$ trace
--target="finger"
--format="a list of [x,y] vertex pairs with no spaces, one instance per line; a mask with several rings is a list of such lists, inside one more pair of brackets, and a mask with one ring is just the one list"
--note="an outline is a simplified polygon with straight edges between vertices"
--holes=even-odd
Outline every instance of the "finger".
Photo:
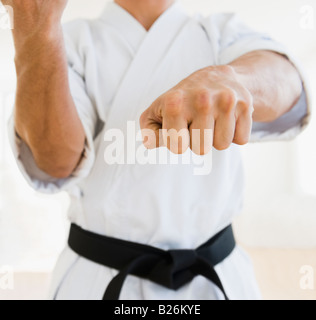
[[188,122],[185,113],[185,100],[183,92],[176,90],[172,90],[164,95],[162,98],[162,108],[161,112],[163,120],[162,132],[163,142],[162,140],[163,145],[167,147],[170,151],[176,154],[181,154],[185,152],[189,148],[190,142],[190,137],[188,127]]
[[234,138],[236,124],[235,123],[235,118],[234,114],[230,114],[232,115],[221,115],[217,118],[215,122],[214,135],[214,142],[213,144],[215,149],[220,150],[224,150],[230,147],[231,144]]
[[194,119],[190,126],[190,131],[191,143],[190,147],[193,152],[198,155],[204,155],[208,154],[211,150],[213,145],[214,127],[214,121],[213,116],[198,115]]
[[162,140],[160,136],[160,131],[162,127],[162,119],[159,115],[159,105],[160,103],[158,99],[140,116],[140,126],[142,134],[144,146],[148,149],[154,149],[159,147]]
[[252,104],[249,108],[249,105],[243,102],[240,102],[237,107],[238,117],[236,124],[235,134],[234,136],[233,143],[240,145],[244,145],[248,143],[249,142],[252,129],[252,117],[253,109]]
[[237,101],[237,98],[234,92],[229,90],[230,91],[225,91],[218,94],[214,102],[216,106],[217,113],[216,114],[214,133],[214,141],[213,145],[215,149],[220,150],[224,150],[228,148],[231,144],[234,138],[235,133],[236,121],[235,113]]
[[172,153],[178,154],[182,154],[186,152],[190,145],[190,136],[188,128],[188,124],[186,120],[181,117],[177,118],[173,117],[164,117],[163,120],[163,130],[162,128],[163,145],[167,147]]

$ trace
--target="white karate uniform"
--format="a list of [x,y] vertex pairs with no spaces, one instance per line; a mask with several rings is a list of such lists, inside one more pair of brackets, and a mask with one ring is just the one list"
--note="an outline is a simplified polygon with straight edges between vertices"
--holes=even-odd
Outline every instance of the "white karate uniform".
[[[100,18],[92,21],[82,20],[67,24],[64,29],[68,58],[71,91],[86,133],[86,143],[84,157],[77,169],[69,179],[53,179],[37,168],[30,150],[16,135],[12,117],[10,125],[10,136],[14,152],[21,170],[32,187],[41,192],[50,193],[67,190],[73,200],[68,219],[84,228],[93,232],[117,238],[146,244],[164,249],[195,249],[232,222],[234,217],[241,212],[243,197],[243,170],[239,147],[233,144],[228,150],[219,152],[213,149],[213,169],[210,175],[198,176],[193,174],[194,164],[165,165],[117,164],[109,165],[104,160],[104,152],[111,142],[104,140],[105,132],[116,127],[126,133],[126,121],[136,121],[137,125],[141,114],[155,99],[195,71],[208,66],[228,63],[248,52],[256,50],[273,50],[289,56],[285,49],[265,35],[254,32],[242,24],[234,14],[218,14],[208,17],[188,16],[177,2],[162,15],[148,32],[127,12],[115,3],[109,3]],[[50,298],[63,299],[101,299],[106,287],[117,271],[91,262],[77,255],[66,247],[56,266]],[[130,275],[122,288],[121,299],[222,299],[223,295],[211,282],[200,276],[177,291],[170,290],[148,281]],[[229,299],[256,299],[260,297],[250,260],[237,246],[233,253],[216,267]],[[288,114],[271,124],[254,124],[252,141],[293,138],[308,123],[309,114],[305,90],[298,104]]]

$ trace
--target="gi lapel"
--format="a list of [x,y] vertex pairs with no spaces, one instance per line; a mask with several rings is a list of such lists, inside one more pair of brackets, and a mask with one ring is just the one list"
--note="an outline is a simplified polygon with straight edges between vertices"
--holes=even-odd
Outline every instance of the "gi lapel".
[[176,37],[186,24],[189,18],[177,2],[159,18],[148,32],[144,40],[134,58],[122,81],[111,106],[106,125],[106,129],[118,128],[124,130],[127,121],[135,119],[143,94],[152,76],[172,45]]
[[[179,5],[175,4],[160,17],[152,27],[141,44],[122,81],[116,93],[109,111],[103,131],[104,137],[108,132],[119,129],[120,136],[123,134],[126,141],[127,136],[127,121],[136,121],[136,131],[138,128],[138,117],[140,109],[149,107],[143,104],[144,98],[148,99],[146,92],[151,79],[174,44],[178,36],[191,19],[184,13]],[[101,192],[107,198],[103,200],[107,206],[107,212],[111,205],[115,206],[115,212],[122,212],[119,207],[123,204],[115,200],[115,195],[118,190],[122,190],[122,184],[119,178],[125,169],[130,168],[129,166],[119,165],[109,165],[104,158],[104,152],[113,142],[105,138],[99,146],[99,151],[96,158],[95,169],[90,176],[91,181],[97,180],[96,176],[100,179],[100,172],[97,168],[103,167],[102,176],[100,187],[96,192]],[[116,155],[115,159],[125,159],[124,154],[125,150],[118,149]],[[115,219],[118,220],[117,214]]]

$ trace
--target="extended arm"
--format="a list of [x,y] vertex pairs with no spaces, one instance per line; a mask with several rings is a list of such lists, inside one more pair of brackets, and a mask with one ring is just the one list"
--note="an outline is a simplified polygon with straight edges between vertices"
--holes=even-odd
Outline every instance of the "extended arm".
[[245,55],[230,64],[234,69],[238,76],[238,80],[249,90],[253,97],[254,107],[253,120],[257,122],[269,122],[275,120],[290,110],[296,103],[302,92],[302,83],[298,73],[294,66],[284,57],[276,53],[267,51],[256,51]]
[[[196,154],[206,154],[213,146],[220,151],[226,149],[233,143],[241,145],[246,144],[249,140],[253,121],[268,122],[275,120],[292,108],[298,100],[302,92],[302,84],[299,74],[292,64],[284,57],[276,53],[267,51],[254,51],[239,58],[229,65],[219,66],[212,66],[198,71],[182,81],[176,86],[158,98],[141,116],[140,122],[142,129],[150,129],[155,135],[145,134],[144,143],[147,148],[155,148],[159,146],[167,146],[173,153],[184,153],[189,146]],[[160,129],[166,129],[160,134]],[[194,135],[196,131],[200,132]]]

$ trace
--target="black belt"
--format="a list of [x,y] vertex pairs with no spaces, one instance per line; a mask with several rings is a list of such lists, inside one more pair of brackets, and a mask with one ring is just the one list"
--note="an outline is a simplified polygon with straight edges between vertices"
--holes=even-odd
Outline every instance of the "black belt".
[[130,274],[149,280],[170,289],[176,290],[193,280],[196,276],[201,275],[215,284],[223,293],[226,300],[229,300],[226,294],[223,286],[214,268],[218,264],[228,257],[234,249],[236,244],[231,226],[227,227],[195,250],[173,250],[165,251],[154,247],[99,235],[85,230],[72,223],[68,242],[71,249],[79,255],[94,262],[120,271],[118,275],[114,277],[108,286],[102,300],[118,300],[126,277]]

